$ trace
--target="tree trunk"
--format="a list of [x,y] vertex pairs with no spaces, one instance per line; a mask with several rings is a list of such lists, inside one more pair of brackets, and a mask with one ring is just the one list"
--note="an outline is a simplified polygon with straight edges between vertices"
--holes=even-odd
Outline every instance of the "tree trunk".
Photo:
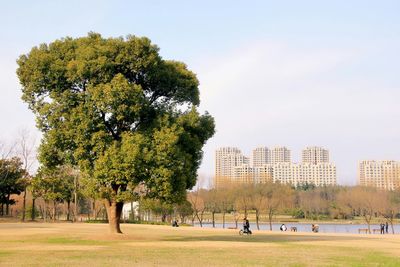
[[225,211],[223,211],[223,228],[225,228]]
[[96,206],[95,202],[97,201],[94,199],[93,198],[92,208],[93,212],[93,216],[94,220],[97,220]]
[[44,204],[44,210],[43,214],[44,222],[48,221],[47,220],[47,202],[45,199]]
[[256,225],[258,230],[260,230],[259,223],[259,211],[260,210],[256,209]]
[[25,188],[24,192],[23,201],[22,214],[21,221],[23,222],[25,221],[26,205],[26,199],[27,189]]
[[53,222],[55,222],[56,218],[57,209],[56,202],[57,201],[53,201]]
[[202,224],[202,218],[200,218],[200,217],[197,212],[196,215],[199,221],[200,227],[204,226]]
[[370,235],[371,233],[370,226],[370,222],[372,215],[368,217],[368,215],[365,215],[364,217],[368,227],[368,231]]
[[133,207],[133,201],[131,201],[130,206],[131,210],[130,215],[130,220],[134,221],[135,217]]
[[68,200],[67,203],[67,221],[71,220],[70,219],[70,202],[72,201]]
[[272,210],[270,210],[268,215],[269,219],[270,231],[272,231],[272,220],[273,214]]
[[122,234],[122,232],[120,228],[120,218],[122,213],[123,203],[124,202],[117,202],[114,200],[106,200],[105,203],[107,214],[109,224],[109,228],[111,233],[115,233]]
[[6,210],[6,214],[8,217],[9,213],[9,208],[10,196],[8,193],[7,197]]
[[35,219],[35,198],[32,198],[32,207],[31,216],[31,220],[34,221]]
[[213,228],[215,228],[215,211],[213,211],[212,214],[212,220]]

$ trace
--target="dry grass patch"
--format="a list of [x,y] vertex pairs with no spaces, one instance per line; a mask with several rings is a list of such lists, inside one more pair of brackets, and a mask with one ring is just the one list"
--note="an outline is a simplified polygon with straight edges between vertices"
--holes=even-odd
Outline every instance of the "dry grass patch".
[[237,230],[211,229],[202,229],[190,227],[173,228],[168,226],[142,225],[122,225],[123,235],[108,235],[108,226],[103,224],[64,224],[13,223],[9,224],[0,224],[0,266],[84,266],[237,266],[395,266],[399,266],[400,260],[398,249],[400,245],[400,236],[367,236],[363,235],[296,233],[282,233],[262,231],[255,231],[253,236],[239,236]]

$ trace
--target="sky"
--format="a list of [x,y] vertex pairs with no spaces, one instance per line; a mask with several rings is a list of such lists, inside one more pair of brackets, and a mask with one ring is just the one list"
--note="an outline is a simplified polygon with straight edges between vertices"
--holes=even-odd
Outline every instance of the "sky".
[[293,161],[300,161],[301,150],[308,146],[322,146],[329,149],[332,162],[336,164],[339,184],[352,185],[356,183],[358,161],[368,159],[382,160],[387,159],[400,160],[400,51],[400,1],[306,1],[160,1],[70,1],[10,1],[0,0],[0,141],[11,142],[22,129],[28,129],[33,135],[41,137],[35,128],[34,116],[21,99],[21,87],[16,76],[16,59],[34,46],[68,36],[75,37],[84,36],[91,31],[97,32],[106,37],[118,37],[130,34],[148,37],[160,47],[162,58],[183,61],[196,73],[200,83],[201,111],[208,111],[216,120],[216,135],[205,145],[203,162],[198,173],[210,182],[214,172],[214,151],[220,146],[234,146],[240,148],[247,156],[257,146],[286,146],[292,150]]

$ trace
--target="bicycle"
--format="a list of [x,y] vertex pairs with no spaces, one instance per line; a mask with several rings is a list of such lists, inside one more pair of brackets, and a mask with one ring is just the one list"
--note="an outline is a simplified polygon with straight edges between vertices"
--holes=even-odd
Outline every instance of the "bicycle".
[[252,233],[252,231],[248,229],[242,229],[239,231],[239,235],[245,235],[243,234],[251,235]]

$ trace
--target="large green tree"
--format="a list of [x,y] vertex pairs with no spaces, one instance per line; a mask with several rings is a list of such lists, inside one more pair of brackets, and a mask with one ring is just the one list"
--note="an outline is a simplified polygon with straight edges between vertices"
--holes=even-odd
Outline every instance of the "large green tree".
[[185,199],[186,190],[194,186],[196,179],[196,173],[202,158],[202,148],[205,143],[214,133],[214,119],[207,113],[202,115],[196,110],[199,103],[198,81],[195,74],[188,69],[184,63],[161,59],[158,47],[152,44],[149,39],[132,36],[125,38],[105,38],[95,33],[89,33],[88,37],[76,38],[66,38],[35,47],[27,54],[19,57],[17,73],[22,86],[23,98],[36,115],[38,128],[44,133],[39,152],[39,160],[47,168],[53,168],[66,163],[79,166],[82,175],[94,180],[101,195],[105,200],[111,232],[121,233],[119,224],[123,201],[129,197],[133,189],[139,185],[146,188],[147,195],[168,202],[176,202]]

